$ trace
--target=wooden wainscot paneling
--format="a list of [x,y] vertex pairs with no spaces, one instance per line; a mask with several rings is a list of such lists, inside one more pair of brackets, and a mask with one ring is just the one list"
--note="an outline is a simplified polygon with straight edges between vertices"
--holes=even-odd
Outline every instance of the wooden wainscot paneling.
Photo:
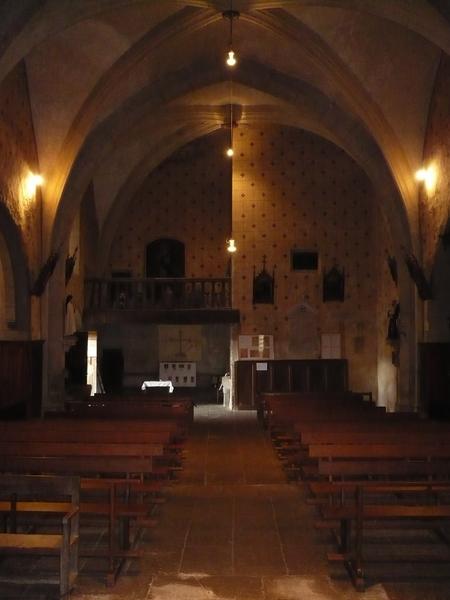
[[243,360],[235,362],[235,400],[237,408],[244,409],[257,409],[258,394],[265,392],[297,392],[348,391],[348,370],[347,359],[317,359],[315,360]]
[[40,417],[42,394],[42,341],[0,341],[0,384],[1,388],[0,401],[0,418]]

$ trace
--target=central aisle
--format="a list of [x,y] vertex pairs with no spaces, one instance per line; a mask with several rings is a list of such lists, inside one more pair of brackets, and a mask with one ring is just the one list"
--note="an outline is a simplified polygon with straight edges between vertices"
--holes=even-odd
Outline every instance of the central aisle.
[[[287,483],[270,443],[257,421],[255,411],[229,411],[220,406],[196,406],[194,425],[189,438],[185,467],[178,482],[170,490],[167,504],[163,507],[161,522],[148,538],[153,551],[141,562],[141,569],[155,574],[146,597],[153,600],[212,600],[225,599],[248,600],[325,600],[360,599],[344,575],[341,582],[331,582],[323,544],[318,544],[310,507],[305,504],[298,486]],[[386,600],[387,596],[379,585],[365,596],[365,600]]]
[[220,406],[196,406],[194,424],[187,443],[185,466],[177,482],[167,488],[167,502],[162,507],[157,528],[147,532],[141,542],[144,554],[139,562],[131,562],[128,573],[123,573],[113,589],[105,589],[104,584],[96,585],[90,593],[75,596],[84,600],[404,600],[441,600],[449,597],[437,593],[436,587],[423,587],[414,584],[374,585],[362,595],[354,590],[343,568],[338,566],[338,579],[330,579],[331,568],[326,559],[326,551],[330,546],[330,533],[314,530],[314,509],[305,503],[301,486],[287,483],[268,439],[256,420],[254,411],[231,412]]

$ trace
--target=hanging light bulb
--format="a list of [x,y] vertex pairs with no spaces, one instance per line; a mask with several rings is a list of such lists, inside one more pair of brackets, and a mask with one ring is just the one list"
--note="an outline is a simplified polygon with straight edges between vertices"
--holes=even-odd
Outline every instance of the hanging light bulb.
[[235,240],[233,239],[229,239],[227,242],[227,251],[230,253],[235,253],[237,250],[237,248],[235,244]]
[[233,105],[231,101],[231,93],[230,96],[230,113],[229,117],[230,137],[230,142],[226,152],[227,157],[232,158],[234,154],[233,145]]
[[228,56],[226,60],[226,64],[230,67],[234,67],[237,63],[237,61],[235,57],[235,53],[233,50],[229,50],[228,52]]
[[229,19],[230,24],[229,35],[229,43],[227,55],[226,60],[226,65],[232,69],[237,63],[237,59],[235,51],[233,49],[233,19],[239,17],[239,12],[233,10],[232,4],[232,0],[230,0],[230,10],[224,12],[223,15],[224,17]]

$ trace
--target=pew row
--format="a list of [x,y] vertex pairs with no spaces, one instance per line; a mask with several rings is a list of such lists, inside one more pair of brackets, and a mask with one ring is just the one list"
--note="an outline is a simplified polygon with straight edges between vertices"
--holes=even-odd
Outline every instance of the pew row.
[[[83,401],[66,401],[65,408],[68,417],[87,418],[126,419],[131,417],[135,419],[174,419],[182,421],[188,425],[192,423],[193,417],[193,404],[191,400],[182,399],[173,401],[169,403],[161,402],[156,402],[143,394],[142,397],[121,397],[105,399],[100,396],[91,398]],[[57,417],[62,416],[57,413]]]
[[[130,536],[131,523],[138,528],[153,527],[156,523],[153,517],[154,501],[153,494],[158,491],[153,482],[145,482],[145,477],[152,474],[152,466],[148,459],[129,456],[122,457],[80,456],[48,457],[10,456],[6,457],[0,456],[0,472],[5,473],[30,474],[42,473],[58,475],[72,473],[80,476],[80,490],[85,499],[80,501],[79,509],[82,523],[91,517],[107,521],[107,548],[94,553],[91,550],[87,556],[98,556],[108,560],[107,585],[112,585],[119,574],[124,562],[128,558],[140,558],[140,552],[133,548],[133,542]],[[58,513],[61,505],[57,503],[53,508]],[[50,512],[50,503],[46,506]]]
[[[50,582],[58,584],[60,597],[67,597],[74,585],[78,572],[79,514],[80,481],[78,477],[62,476],[54,476],[10,475],[0,474],[0,512],[4,518],[4,526],[0,536],[0,554],[4,557],[16,555],[49,556],[57,556],[59,560],[58,577]],[[28,516],[45,513],[54,515],[56,519],[45,527],[41,524],[38,532],[30,528],[26,519],[21,518],[18,524],[18,514],[22,517],[25,512]],[[10,573],[0,576],[0,583],[30,583],[27,574],[21,571],[17,578],[13,579]],[[45,584],[50,581],[46,577]],[[54,532],[54,526],[59,532]]]
[[[130,534],[130,524],[139,527],[151,527],[156,524],[153,514],[154,510],[163,500],[161,493],[162,485],[173,471],[180,468],[181,454],[186,428],[172,419],[165,421],[125,421],[118,424],[117,420],[103,421],[68,419],[58,420],[38,420],[15,423],[0,423],[0,472],[65,474],[72,473],[81,477],[81,493],[80,514],[83,522],[90,518],[107,520],[108,532],[108,549],[98,553],[108,559],[107,583],[113,584],[125,559],[140,556],[139,552],[133,549]],[[164,464],[156,464],[159,459],[164,459]]]
[[296,469],[310,494],[308,502],[317,506],[321,518],[315,523],[318,528],[331,529],[339,541],[338,551],[327,554],[330,560],[344,562],[357,589],[364,589],[366,582],[365,571],[367,546],[363,533],[368,528],[400,527],[403,523],[409,527],[433,528],[439,523],[448,526],[450,515],[450,426],[421,418],[416,414],[388,413],[353,397],[322,395],[313,398],[308,395],[284,398],[280,394],[268,399],[268,427],[275,448],[287,467]]
[[[320,508],[321,521],[316,525],[321,528],[324,522],[339,522],[338,550],[327,554],[329,561],[343,562],[357,591],[364,591],[366,587],[366,566],[368,562],[365,554],[366,548],[364,532],[370,525],[380,529],[391,527],[397,529],[401,526],[408,529],[412,527],[431,529],[436,532],[437,537],[446,542],[446,551],[440,559],[450,564],[450,554],[447,547],[450,542],[443,529],[450,523],[450,482],[434,484],[420,486],[416,484],[382,485],[357,485],[353,494],[353,501],[334,505],[325,505]],[[421,556],[408,557],[408,562],[428,562],[437,560],[436,556],[431,557],[425,553]],[[396,561],[395,557],[385,554],[382,562]]]

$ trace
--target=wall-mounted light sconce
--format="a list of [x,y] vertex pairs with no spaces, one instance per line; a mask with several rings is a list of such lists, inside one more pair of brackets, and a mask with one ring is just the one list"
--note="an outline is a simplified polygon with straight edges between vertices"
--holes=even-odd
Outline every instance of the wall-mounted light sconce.
[[227,240],[227,251],[230,253],[235,253],[237,250],[237,248],[235,244],[235,240],[234,239],[231,239]]
[[435,189],[437,177],[437,173],[436,169],[432,164],[427,167],[423,167],[416,171],[415,176],[416,180],[424,184],[426,189],[428,193],[432,193]]
[[35,174],[30,172],[26,178],[24,184],[25,192],[26,196],[30,198],[35,194],[37,187],[42,186],[44,182],[44,178],[39,174]]
[[425,168],[420,168],[420,169],[416,171],[415,176],[416,180],[421,182],[425,181],[425,180],[427,176],[427,169]]

